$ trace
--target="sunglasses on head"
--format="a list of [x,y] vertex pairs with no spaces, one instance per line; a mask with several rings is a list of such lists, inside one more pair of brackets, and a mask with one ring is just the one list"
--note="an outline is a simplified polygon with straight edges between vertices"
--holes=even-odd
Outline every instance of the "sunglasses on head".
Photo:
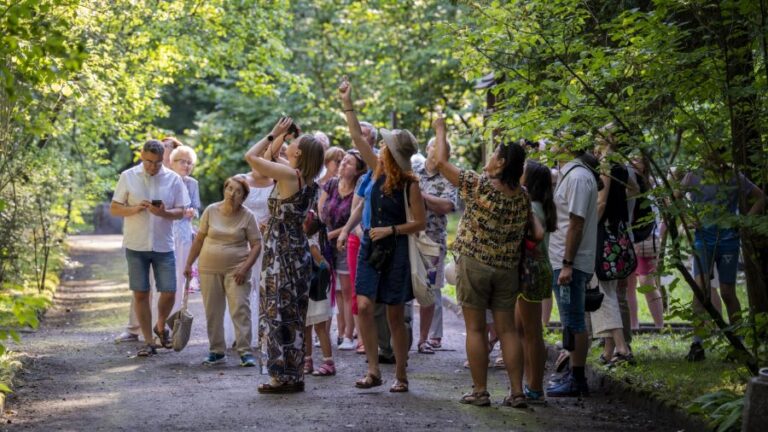
[[353,155],[358,161],[363,162],[364,162],[361,155],[359,151],[355,149],[349,149],[351,150],[347,150],[346,153],[349,154]]

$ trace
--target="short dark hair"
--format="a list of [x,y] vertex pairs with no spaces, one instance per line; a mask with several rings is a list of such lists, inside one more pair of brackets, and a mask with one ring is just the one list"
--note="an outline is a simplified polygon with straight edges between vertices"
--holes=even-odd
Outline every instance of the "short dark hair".
[[156,154],[163,157],[164,151],[164,147],[162,143],[158,140],[150,139],[145,142],[143,146],[142,151],[151,153]]

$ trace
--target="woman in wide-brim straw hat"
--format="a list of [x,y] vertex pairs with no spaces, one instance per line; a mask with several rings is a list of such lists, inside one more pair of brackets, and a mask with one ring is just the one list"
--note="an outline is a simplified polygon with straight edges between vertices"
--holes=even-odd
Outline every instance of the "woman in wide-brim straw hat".
[[[408,130],[381,130],[384,145],[377,156],[362,136],[361,128],[354,111],[349,80],[344,77],[339,89],[343,107],[353,141],[367,165],[373,172],[372,180],[365,192],[365,205],[370,208],[370,229],[364,232],[358,257],[358,265],[355,286],[358,302],[358,320],[368,362],[368,372],[354,384],[359,388],[371,388],[382,384],[378,361],[377,331],[374,316],[375,303],[386,304],[387,319],[391,331],[396,363],[396,378],[390,392],[408,392],[408,383],[406,372],[408,341],[405,324],[405,303],[414,298],[411,279],[407,234],[418,232],[425,228],[425,210],[417,179],[411,169],[410,158],[417,150],[417,141]],[[412,221],[407,221],[405,203],[406,187]],[[383,256],[389,256],[382,260],[375,259]]]

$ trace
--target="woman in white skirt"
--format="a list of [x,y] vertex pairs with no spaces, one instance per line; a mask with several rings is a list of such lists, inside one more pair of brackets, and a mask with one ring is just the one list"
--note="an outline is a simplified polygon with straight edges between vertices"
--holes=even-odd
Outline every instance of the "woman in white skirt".
[[[333,315],[333,308],[331,304],[329,288],[325,282],[330,282],[330,265],[322,253],[324,245],[320,243],[327,243],[327,234],[320,231],[325,230],[324,226],[309,227],[305,222],[305,230],[308,234],[308,241],[311,253],[316,269],[310,289],[309,304],[305,324],[305,354],[304,373],[316,376],[332,376],[336,374],[335,363],[332,356],[332,350],[328,325]],[[322,364],[315,370],[312,356],[313,348],[311,334],[313,327],[317,335],[323,358]],[[324,299],[313,299],[313,293],[314,289],[327,292]],[[319,276],[320,271],[325,271],[327,276],[323,282]],[[321,286],[314,286],[319,283]],[[312,228],[320,228],[318,230]]]
[[[601,306],[597,311],[590,313],[593,337],[605,339],[604,351],[600,356],[600,362],[610,367],[619,363],[627,362],[634,364],[634,359],[624,336],[623,327],[617,293],[618,279],[608,281],[599,281],[599,287],[604,296]],[[610,227],[612,232],[617,232],[619,226],[629,227],[629,217],[627,205],[627,187],[629,176],[626,166],[618,163],[611,163],[609,173],[607,166],[605,173],[601,174],[601,179],[605,187],[599,191],[597,210],[600,224],[605,224]],[[595,153],[601,161],[607,161],[610,154],[614,151],[616,144],[607,127],[603,129],[604,136],[599,138]]]

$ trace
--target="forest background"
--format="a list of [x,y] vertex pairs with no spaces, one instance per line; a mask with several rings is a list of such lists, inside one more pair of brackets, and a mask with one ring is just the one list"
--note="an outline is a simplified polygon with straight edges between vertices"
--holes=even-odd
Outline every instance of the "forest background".
[[[409,128],[423,145],[431,135],[430,124],[437,112],[447,113],[456,159],[465,167],[478,168],[494,134],[502,139],[546,140],[584,148],[591,147],[600,127],[612,121],[623,147],[616,157],[624,162],[640,154],[652,161],[654,175],[664,183],[652,196],[671,230],[664,268],[678,270],[675,284],[692,291],[707,306],[709,334],[733,353],[750,376],[765,359],[768,322],[767,255],[768,220],[765,215],[724,215],[671,197],[680,186],[670,173],[700,170],[712,181],[726,182],[741,172],[765,190],[768,185],[766,35],[768,8],[765,0],[709,0],[390,1],[122,0],[0,0],[0,341],[19,337],[18,329],[36,326],[57,284],[58,271],[64,263],[64,238],[84,225],[94,206],[108,199],[119,172],[135,163],[139,146],[144,140],[174,134],[196,149],[199,159],[194,175],[201,180],[203,202],[217,201],[224,178],[248,170],[242,158],[248,142],[264,134],[281,114],[293,116],[305,131],[324,130],[336,146],[349,147],[335,89],[342,74],[354,82],[360,117],[377,125]],[[703,218],[742,230],[748,299],[741,323],[729,326],[695,285],[684,264],[695,227]],[[474,89],[478,79],[492,72],[496,84],[490,91]],[[693,322],[686,303],[669,311]],[[552,162],[554,156],[546,152],[536,156]],[[485,109],[487,100],[496,101],[494,110]],[[746,197],[739,196],[742,209],[748,208]]]

